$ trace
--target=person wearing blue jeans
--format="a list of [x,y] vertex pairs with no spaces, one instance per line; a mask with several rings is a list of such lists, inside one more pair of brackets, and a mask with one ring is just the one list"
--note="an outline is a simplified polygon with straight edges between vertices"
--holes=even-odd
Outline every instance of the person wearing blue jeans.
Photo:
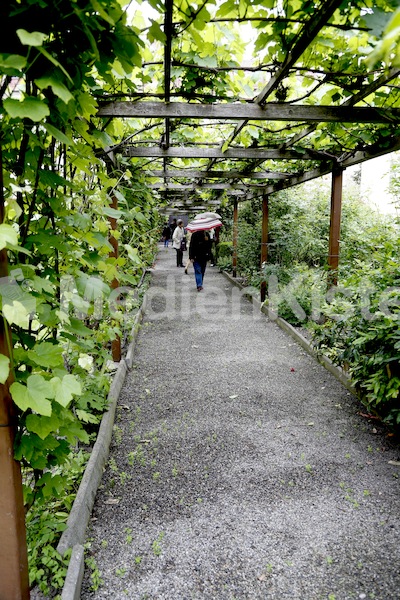
[[168,248],[169,244],[169,241],[171,237],[171,231],[169,226],[168,223],[164,226],[164,228],[162,233],[162,237],[164,242],[164,247],[167,248]]
[[204,231],[195,231],[192,235],[189,248],[189,259],[193,261],[196,285],[199,292],[203,289],[203,281],[207,262],[210,258],[211,245],[209,235]]

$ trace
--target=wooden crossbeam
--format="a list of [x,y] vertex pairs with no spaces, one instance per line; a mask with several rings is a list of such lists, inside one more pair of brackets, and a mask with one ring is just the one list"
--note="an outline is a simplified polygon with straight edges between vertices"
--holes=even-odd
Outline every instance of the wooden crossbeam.
[[384,148],[378,143],[359,151],[343,155],[338,163],[344,168],[358,164],[370,159],[400,150],[400,135],[386,140],[386,144]]
[[136,157],[182,158],[194,158],[245,159],[256,159],[267,160],[271,159],[282,160],[326,160],[326,158],[313,151],[297,152],[294,150],[287,150],[269,149],[269,150],[250,148],[230,148],[223,153],[221,149],[173,147],[165,150],[159,147],[128,147],[125,152],[125,156]]
[[[336,168],[345,168],[359,164],[366,161],[395,151],[400,150],[400,136],[387,139],[387,145],[384,149],[378,143],[365,148],[364,150],[346,154],[335,164]],[[332,164],[324,163],[320,167],[305,172],[299,175],[297,174],[290,176],[288,178],[269,185],[264,188],[264,192],[268,194],[295,186],[328,174],[332,172]]]
[[323,106],[295,105],[279,103],[270,103],[262,107],[258,105],[238,103],[201,104],[177,102],[116,102],[101,104],[96,116],[103,117],[142,118],[160,118],[221,119],[242,119],[262,121],[320,122],[367,123],[400,123],[400,109],[396,108],[386,109],[367,107],[335,106]]
[[[178,189],[171,189],[167,187],[160,188],[157,190],[160,194],[165,195],[171,192],[172,199],[178,198],[180,202],[184,202],[188,205],[192,205],[196,202],[204,202],[204,198],[200,196],[194,195],[201,191],[201,187],[195,188],[194,190],[193,186],[187,187],[182,186]],[[237,189],[235,185],[231,188],[223,188],[224,193],[228,195],[235,196],[245,196],[248,194],[252,195],[252,190],[247,189]],[[188,197],[188,191],[194,194]],[[212,201],[207,200],[207,204],[212,204]],[[262,187],[261,190],[262,191],[266,188]],[[212,188],[215,189],[221,189],[219,188]]]
[[[380,88],[386,85],[400,74],[400,69],[396,68],[392,68],[383,75],[361,89],[355,94],[346,100],[341,106],[353,106]],[[309,126],[303,131],[296,134],[290,141],[285,144],[285,148],[292,146],[312,133],[316,129],[317,125],[316,123]]]
[[[263,105],[268,97],[288,75],[290,70],[322,28],[327,22],[341,2],[340,0],[327,0],[323,9],[313,14],[313,16],[303,28],[296,42],[276,72],[271,78],[263,89],[258,95],[256,99],[256,104]],[[239,122],[229,139],[231,144],[249,120],[245,116],[243,121]]]
[[290,177],[290,175],[285,173],[268,171],[250,172],[247,173],[242,171],[207,171],[195,170],[173,169],[169,169],[165,171],[161,170],[155,170],[147,171],[146,174],[148,177],[171,178],[182,178],[191,179],[198,178],[211,179],[215,178],[220,179],[258,179],[262,180],[267,179],[286,179]]
[[[260,106],[265,104],[266,100],[285,78],[288,76],[290,68],[294,66],[297,61],[324,25],[326,25],[330,18],[341,3],[341,0],[326,0],[324,4],[323,10],[317,11],[302,29],[296,41],[280,66],[257,97],[255,102]],[[249,119],[245,115],[236,125],[234,130],[230,136],[227,143],[231,145],[234,140],[246,125]],[[210,160],[207,168],[210,169],[216,160]]]
[[[204,189],[227,190],[247,190],[255,188],[265,189],[266,186],[261,184],[248,184],[248,185],[233,183],[235,184],[223,183],[202,183],[201,185],[195,186],[195,189]],[[172,184],[158,183],[156,184],[147,184],[147,187],[151,189],[170,190],[182,190],[193,189],[193,184]]]

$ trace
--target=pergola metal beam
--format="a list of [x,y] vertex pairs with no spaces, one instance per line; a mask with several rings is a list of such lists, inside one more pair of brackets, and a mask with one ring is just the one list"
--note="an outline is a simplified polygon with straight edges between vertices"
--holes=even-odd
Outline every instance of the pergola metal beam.
[[114,102],[101,105],[96,116],[103,117],[140,118],[162,118],[217,119],[243,119],[260,121],[323,122],[366,123],[400,123],[400,109],[396,108],[388,109],[369,107],[327,106],[296,105],[279,103],[271,103],[262,107],[257,105],[237,103],[213,104],[201,104],[178,102],[162,103],[164,102]]

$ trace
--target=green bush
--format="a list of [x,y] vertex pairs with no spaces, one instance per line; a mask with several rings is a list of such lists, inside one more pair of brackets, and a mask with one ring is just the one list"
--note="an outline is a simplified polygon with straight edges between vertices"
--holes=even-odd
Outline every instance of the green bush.
[[[27,538],[30,582],[31,587],[37,586],[45,596],[53,597],[54,593],[63,587],[71,552],[69,549],[63,557],[56,550],[60,536],[65,529],[67,520],[77,491],[77,480],[81,478],[89,455],[81,450],[77,452],[71,452],[64,464],[54,469],[52,473],[48,472],[42,477],[41,486],[46,484],[47,494],[34,503],[28,502],[31,506],[26,515]],[[32,488],[33,472],[29,477],[29,472],[24,470],[24,494],[25,498],[29,497],[35,488]]]
[[216,246],[216,251],[217,261],[228,259],[231,260],[231,258],[233,250],[233,243],[228,241],[220,241]]
[[400,425],[400,307],[399,300],[400,278],[400,262],[398,256],[398,244],[388,244],[372,253],[370,265],[364,263],[355,265],[353,272],[344,279],[334,295],[326,301],[323,311],[326,320],[323,325],[315,326],[315,343],[322,352],[330,357],[333,362],[347,369],[366,407],[371,413],[381,416],[387,423]]
[[[295,326],[300,325],[306,326],[308,321],[320,318],[321,305],[326,288],[326,272],[322,269],[313,269],[304,264],[295,265],[292,269],[277,268],[273,265],[265,265],[262,271],[262,276],[267,284],[268,296],[266,303],[273,312]],[[250,283],[254,286],[254,277]]]
[[240,220],[238,231],[237,256],[238,272],[243,276],[250,276],[254,273],[260,270],[261,256],[261,224],[260,222],[254,225]]

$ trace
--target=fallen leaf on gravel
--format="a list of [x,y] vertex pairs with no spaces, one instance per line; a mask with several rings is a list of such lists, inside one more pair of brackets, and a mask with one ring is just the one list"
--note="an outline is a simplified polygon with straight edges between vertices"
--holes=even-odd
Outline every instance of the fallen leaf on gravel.
[[396,466],[400,466],[400,461],[399,461],[392,460],[388,461],[388,464]]
[[363,417],[369,419],[381,420],[380,419],[380,417],[367,413],[359,412],[358,414]]
[[267,579],[267,575],[263,573],[264,574],[262,574],[258,576],[258,580],[262,581],[266,581]]
[[119,503],[120,500],[117,498],[107,498],[109,499],[105,500],[105,504],[112,505],[120,504]]

